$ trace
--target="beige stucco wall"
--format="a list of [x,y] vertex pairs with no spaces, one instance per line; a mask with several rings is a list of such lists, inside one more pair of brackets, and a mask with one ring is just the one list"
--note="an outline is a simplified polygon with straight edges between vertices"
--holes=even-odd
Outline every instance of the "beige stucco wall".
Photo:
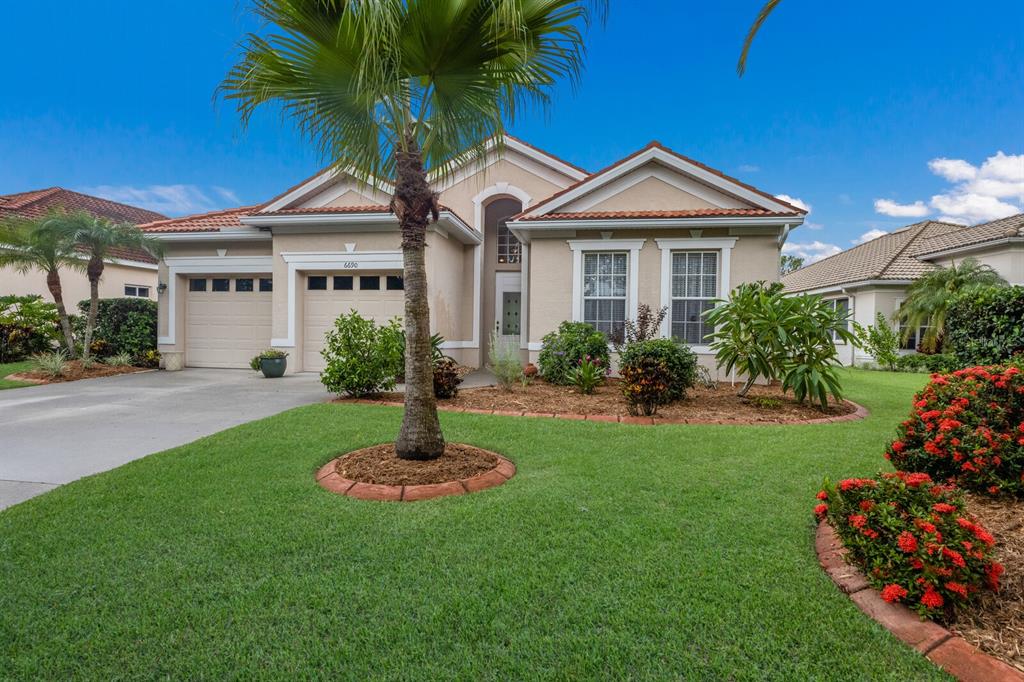
[[574,182],[572,179],[549,170],[542,175],[538,172],[532,172],[509,160],[513,158],[525,166],[534,167],[536,163],[511,150],[506,150],[506,156],[483,170],[476,172],[445,189],[439,195],[440,203],[449,208],[470,225],[476,228],[474,215],[475,211],[473,198],[483,191],[499,182],[503,182],[518,188],[528,194],[532,203],[538,202]]
[[969,257],[991,267],[1012,285],[1024,285],[1024,244],[1016,243],[1010,243],[952,257],[945,257],[932,260],[936,265],[947,267],[954,263],[958,264]]
[[[157,270],[109,263],[105,266],[99,287],[100,298],[115,298],[124,296],[124,288],[125,284],[146,286],[150,287],[150,299],[156,299]],[[35,271],[23,275],[12,268],[0,268],[0,296],[9,295],[40,295],[47,301],[52,302],[52,298],[46,285],[46,274]],[[90,288],[88,279],[84,273],[71,270],[62,270],[61,279],[64,300],[69,312],[77,312],[77,303],[90,297]]]

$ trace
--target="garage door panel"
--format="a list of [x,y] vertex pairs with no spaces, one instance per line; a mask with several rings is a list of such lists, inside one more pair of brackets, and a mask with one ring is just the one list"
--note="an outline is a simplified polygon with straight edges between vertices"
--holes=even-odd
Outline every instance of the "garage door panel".
[[232,290],[225,292],[188,292],[186,300],[186,365],[194,367],[247,368],[252,357],[269,346],[271,336],[272,294],[268,292],[236,291],[232,281]]

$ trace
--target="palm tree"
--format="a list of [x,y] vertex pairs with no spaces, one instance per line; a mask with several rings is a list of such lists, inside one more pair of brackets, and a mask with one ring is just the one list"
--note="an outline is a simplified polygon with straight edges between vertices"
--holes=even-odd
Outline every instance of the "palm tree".
[[967,258],[958,265],[954,263],[948,267],[936,269],[917,280],[909,287],[907,297],[896,314],[897,319],[905,326],[902,339],[905,343],[916,330],[926,326],[926,332],[919,342],[921,350],[931,353],[941,350],[945,332],[945,322],[949,305],[957,294],[987,287],[1008,285],[990,266],[981,264],[973,258]]
[[63,299],[63,292],[60,274],[62,268],[81,271],[85,270],[83,259],[76,249],[67,227],[69,214],[62,210],[54,210],[39,218],[33,219],[18,217],[9,218],[0,224],[0,267],[11,267],[23,274],[36,270],[46,274],[47,286],[56,305],[67,351],[72,358],[76,355],[74,338],[69,318]]
[[131,250],[144,252],[159,256],[162,252],[161,243],[132,224],[114,222],[104,218],[95,216],[85,211],[79,211],[67,215],[64,228],[71,234],[71,238],[78,248],[89,255],[86,271],[90,284],[90,304],[84,333],[82,359],[87,362],[90,356],[90,348],[97,318],[99,294],[99,282],[104,271],[106,262],[112,260],[118,250]]
[[243,43],[241,58],[220,86],[227,100],[234,100],[244,126],[259,106],[272,103],[281,107],[333,165],[367,183],[394,181],[391,206],[400,226],[405,280],[406,378],[405,413],[395,445],[399,458],[432,459],[442,455],[444,446],[433,393],[428,302],[424,261],[425,232],[429,221],[437,219],[438,203],[431,181],[449,176],[459,164],[482,159],[493,139],[500,149],[506,119],[511,122],[523,104],[548,105],[552,86],[563,77],[575,82],[581,72],[583,51],[581,27],[588,23],[591,11],[583,0],[255,0],[255,13],[280,32],[265,36],[249,34]]

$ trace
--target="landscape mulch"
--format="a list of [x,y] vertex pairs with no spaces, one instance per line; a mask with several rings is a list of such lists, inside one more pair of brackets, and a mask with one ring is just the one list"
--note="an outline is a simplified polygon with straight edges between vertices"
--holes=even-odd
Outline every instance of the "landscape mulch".
[[488,471],[497,466],[498,460],[494,454],[466,444],[447,443],[443,456],[433,460],[422,461],[401,459],[397,457],[394,444],[388,443],[358,450],[338,459],[336,471],[343,478],[359,482],[397,486],[433,484],[466,479]]
[[72,360],[67,363],[65,371],[62,376],[53,377],[39,370],[7,376],[8,379],[29,381],[38,384],[57,383],[140,372],[150,370],[146,368],[131,366],[111,366],[97,362],[87,369],[83,367],[80,361]]

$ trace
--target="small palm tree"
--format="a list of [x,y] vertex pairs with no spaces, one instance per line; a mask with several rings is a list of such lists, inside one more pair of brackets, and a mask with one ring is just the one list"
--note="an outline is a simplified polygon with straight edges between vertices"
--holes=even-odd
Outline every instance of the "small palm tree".
[[905,343],[916,330],[926,326],[926,332],[918,342],[922,351],[932,353],[941,350],[945,332],[945,322],[949,306],[955,296],[960,293],[992,286],[1006,286],[1007,282],[989,266],[981,264],[969,257],[960,263],[935,270],[915,281],[908,290],[908,296],[896,314],[897,319],[905,326],[902,339]]
[[578,79],[583,51],[581,28],[591,15],[584,0],[465,0],[446,2],[428,0],[255,0],[255,13],[280,32],[265,36],[251,34],[244,40],[242,57],[220,86],[227,99],[235,101],[244,126],[261,104],[278,104],[315,143],[332,165],[368,183],[394,182],[391,207],[400,225],[405,279],[406,377],[405,412],[395,447],[399,458],[432,459],[443,454],[444,444],[434,400],[424,248],[427,224],[437,218],[439,206],[430,180],[447,177],[460,163],[483,158],[492,139],[500,145],[506,119],[511,121],[524,103],[549,104],[551,87],[561,78]]
[[163,252],[161,243],[132,224],[114,222],[104,218],[95,216],[85,211],[79,211],[67,215],[64,225],[77,247],[90,256],[85,270],[90,283],[90,304],[84,334],[82,356],[83,361],[89,360],[98,311],[99,283],[104,271],[106,262],[111,261],[118,250],[131,250],[144,252],[158,257]]
[[69,317],[64,302],[60,271],[64,269],[84,271],[85,267],[83,258],[78,252],[67,228],[69,214],[62,210],[53,210],[41,218],[31,219],[18,217],[8,218],[0,224],[0,268],[10,267],[24,274],[33,271],[45,272],[48,289],[56,305],[67,351],[70,357],[75,357],[75,343]]

